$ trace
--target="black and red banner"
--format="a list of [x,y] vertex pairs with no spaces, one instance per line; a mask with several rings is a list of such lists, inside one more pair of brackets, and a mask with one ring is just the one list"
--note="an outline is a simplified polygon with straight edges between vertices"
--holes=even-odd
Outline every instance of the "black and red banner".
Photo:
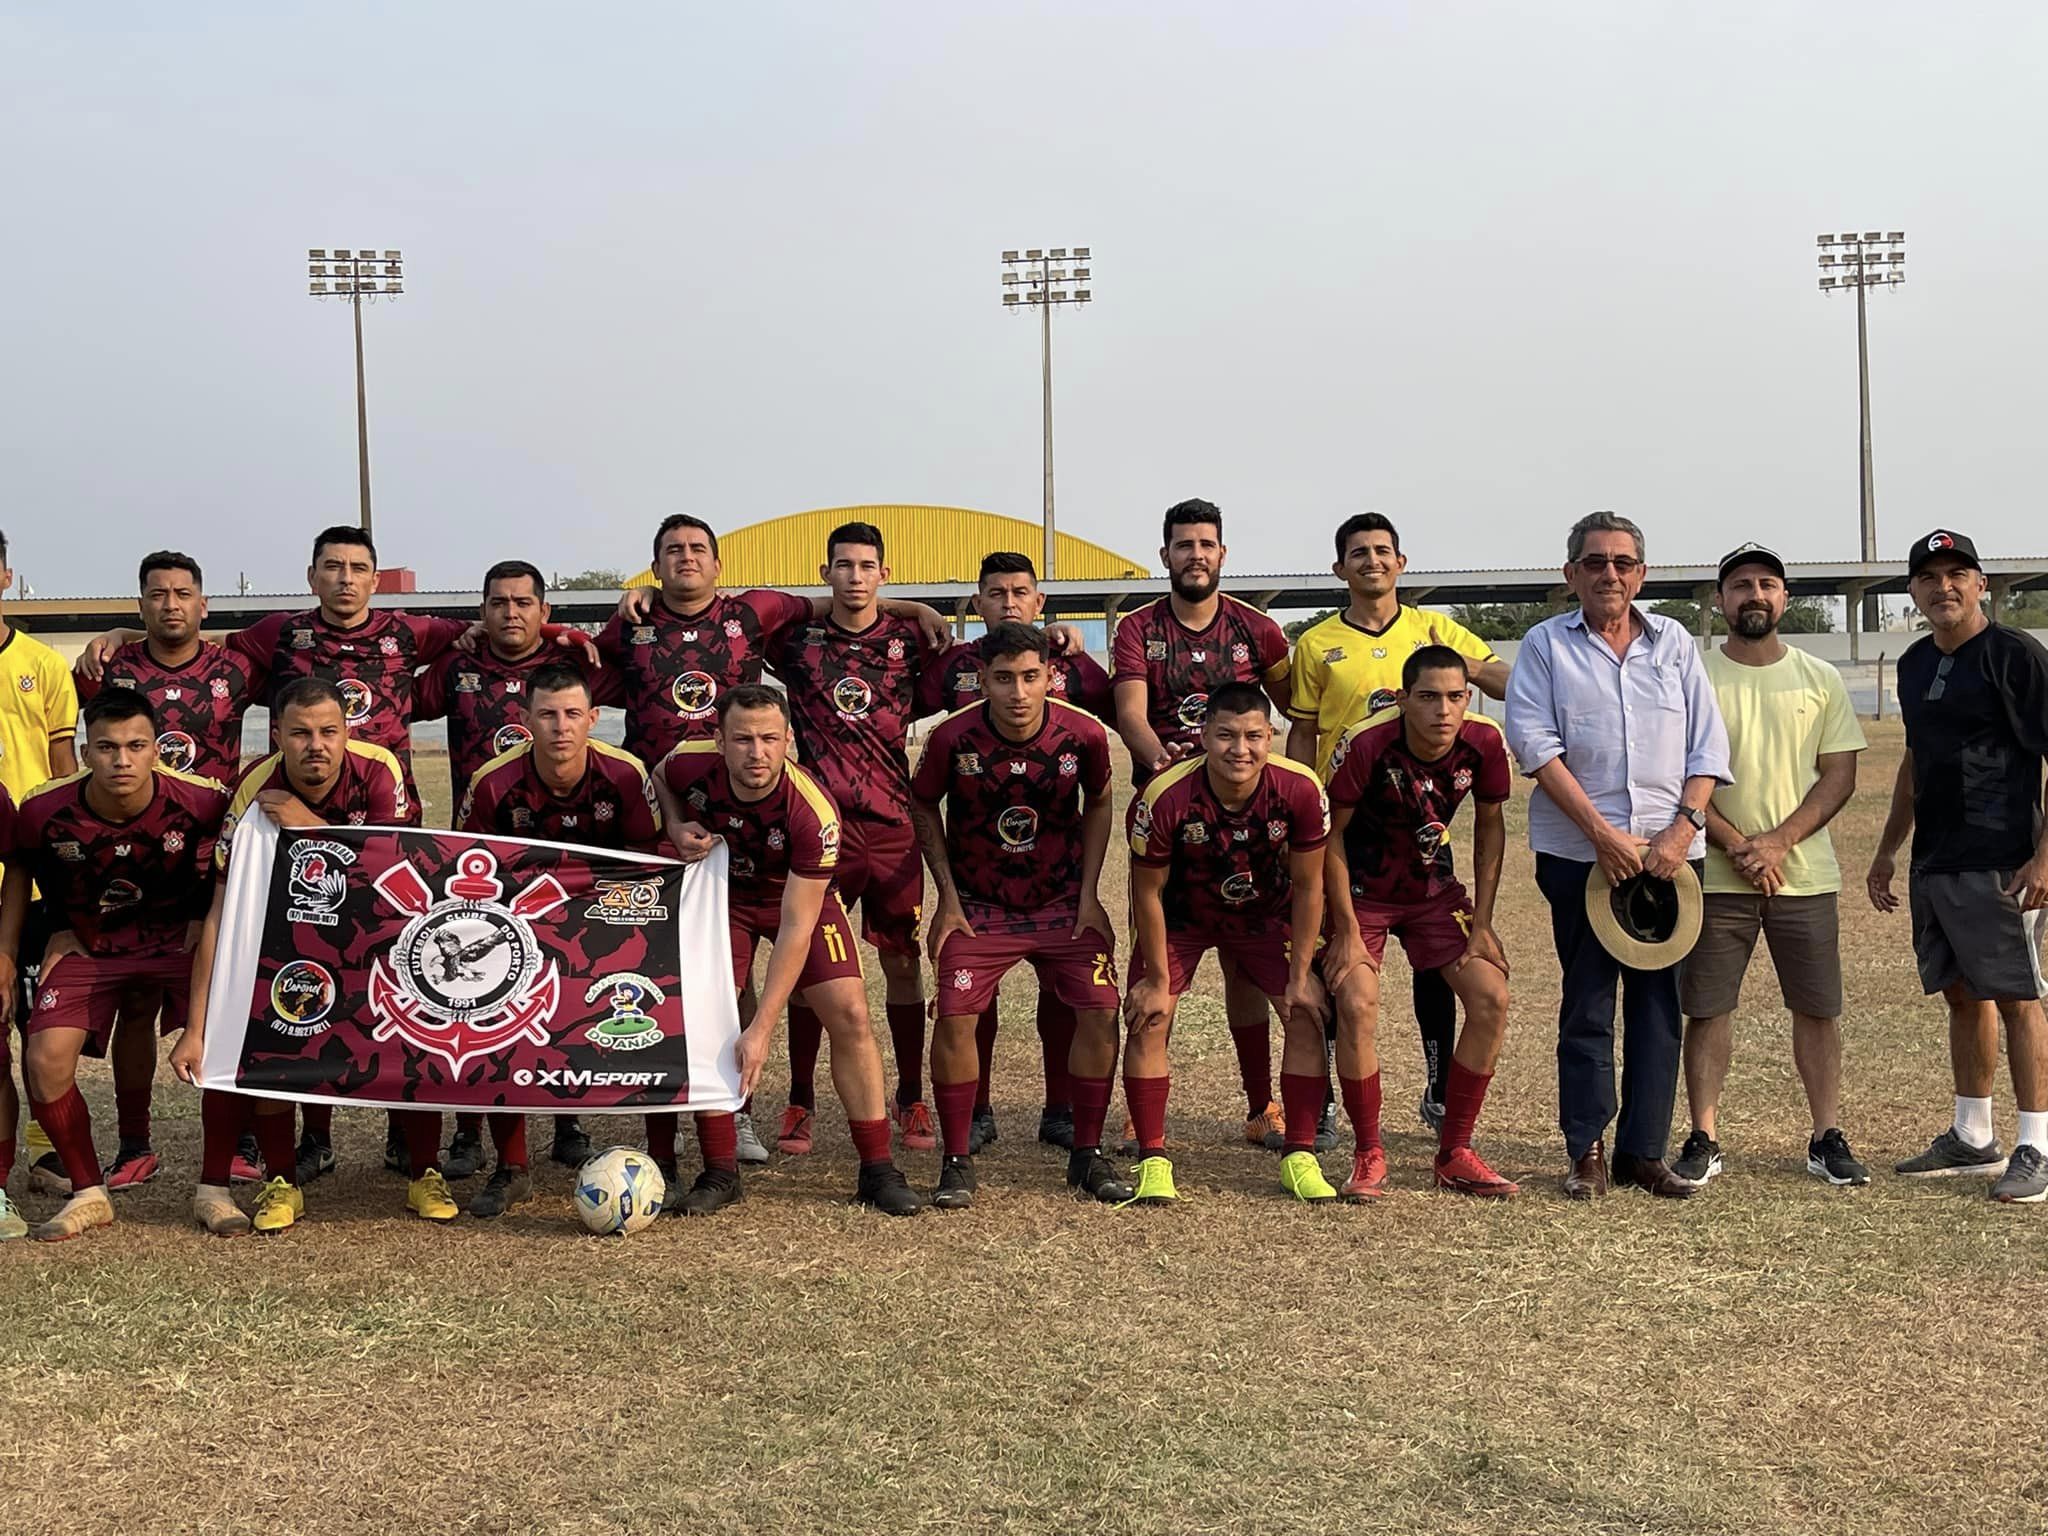
[[256,814],[238,826],[208,1001],[203,1085],[271,1096],[393,1107],[601,1112],[657,1108],[734,1109],[739,1100],[734,1048],[739,1025],[730,979],[724,846],[698,866],[604,850],[451,832],[350,826],[285,829]]

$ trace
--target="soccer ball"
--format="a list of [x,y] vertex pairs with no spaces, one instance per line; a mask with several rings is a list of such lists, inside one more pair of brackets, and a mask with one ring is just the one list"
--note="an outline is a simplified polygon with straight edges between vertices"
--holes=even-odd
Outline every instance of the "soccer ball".
[[626,1235],[652,1224],[660,1213],[667,1193],[663,1176],[651,1157],[637,1149],[620,1146],[601,1151],[585,1163],[578,1172],[574,1194],[575,1210],[588,1230],[597,1235]]

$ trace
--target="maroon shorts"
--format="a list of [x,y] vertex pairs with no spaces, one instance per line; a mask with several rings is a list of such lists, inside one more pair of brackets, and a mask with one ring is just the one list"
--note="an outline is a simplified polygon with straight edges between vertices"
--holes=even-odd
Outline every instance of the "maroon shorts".
[[1365,947],[1376,970],[1381,965],[1388,934],[1398,936],[1412,969],[1418,973],[1439,969],[1456,961],[1465,953],[1475,912],[1463,885],[1454,883],[1450,888],[1419,904],[1398,908],[1378,905],[1354,899],[1353,905]]
[[1050,989],[1059,1000],[1077,1011],[1117,1009],[1121,1003],[1112,944],[1093,929],[1073,938],[1071,922],[1054,928],[1022,933],[949,934],[936,962],[937,985],[935,1008],[938,1017],[978,1015],[994,1001],[1002,977],[1016,964],[1027,961],[1035,970],[1041,990]]
[[[1291,955],[1286,923],[1276,921],[1271,929],[1259,935],[1221,936],[1201,931],[1168,929],[1167,936],[1169,990],[1176,998],[1186,991],[1204,953],[1214,949],[1221,964],[1227,958],[1242,976],[1270,998],[1280,998],[1286,993]],[[1144,979],[1147,974],[1142,954],[1134,943],[1129,975],[1133,983]]]
[[[864,975],[850,917],[837,891],[829,890],[810,938],[807,955],[797,983],[797,994],[816,984],[843,979],[861,979]],[[729,933],[735,989],[742,992],[747,985],[757,944],[763,940],[773,945],[780,923],[779,908],[750,908],[736,905],[729,908]]]
[[841,821],[841,845],[832,883],[849,908],[857,902],[861,908],[862,936],[879,951],[916,956],[919,952],[924,868],[911,826],[847,818]]
[[24,1036],[55,1029],[82,1029],[86,1034],[85,1055],[104,1056],[121,1005],[131,997],[141,1006],[160,1006],[160,1033],[168,1035],[185,1029],[189,1008],[192,955],[181,949],[166,953],[110,956],[69,953],[41,975],[34,1008],[23,1028]]

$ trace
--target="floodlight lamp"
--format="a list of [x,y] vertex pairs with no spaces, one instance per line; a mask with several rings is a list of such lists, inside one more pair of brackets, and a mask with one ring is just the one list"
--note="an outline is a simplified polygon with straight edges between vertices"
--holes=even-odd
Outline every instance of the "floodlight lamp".
[[309,249],[307,257],[311,260],[326,260],[326,252],[321,249]]
[[1041,304],[1045,302],[1046,298],[1046,294],[1042,291],[1034,291],[1028,297],[1028,302],[1032,304]]
[[334,259],[346,261],[350,259],[351,255],[350,251],[346,249],[335,249],[332,254]]
[[1079,289],[1075,291],[1074,298],[1075,302],[1080,303],[1085,303],[1090,301],[1092,296],[1090,289]]
[[329,285],[324,281],[313,281],[310,285],[309,292],[316,295],[325,295]]
[[1822,247],[1826,247],[1834,244],[1834,236],[1831,234],[1822,234],[1817,237],[1817,244]]
[[1824,268],[1829,268],[1835,266],[1835,256],[1824,254],[1819,257],[1819,265]]
[[1033,261],[1038,261],[1043,259],[1044,254],[1043,249],[1027,249],[1024,254],[1026,260]]
[[1015,249],[1002,251],[1001,260],[1005,263],[1015,263],[1019,258],[1019,252]]
[[1003,304],[1006,306],[1015,306],[1019,304],[1020,300],[1019,294],[1011,293],[1005,293],[1002,297]]
[[1090,259],[1090,249],[1087,247],[1074,247],[1072,252],[1074,259],[1084,261]]
[[1904,231],[1893,231],[1888,234],[1887,239],[1893,243],[1902,243],[1905,237]]
[[1090,275],[1090,268],[1083,266],[1074,268],[1072,274],[1074,279],[1078,281],[1087,280]]
[[399,251],[395,250],[385,250],[382,257],[389,262],[395,262],[401,260],[401,255]]
[[1882,241],[1884,237],[1882,231],[1867,231],[1862,238],[1867,243],[1874,243]]

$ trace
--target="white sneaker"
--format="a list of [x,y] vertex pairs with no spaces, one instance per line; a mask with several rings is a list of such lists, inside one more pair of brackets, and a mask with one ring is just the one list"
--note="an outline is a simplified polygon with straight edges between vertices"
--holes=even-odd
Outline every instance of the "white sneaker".
[[769,1152],[758,1137],[750,1114],[742,1111],[734,1115],[737,1144],[737,1159],[741,1164],[762,1165],[769,1162]]

